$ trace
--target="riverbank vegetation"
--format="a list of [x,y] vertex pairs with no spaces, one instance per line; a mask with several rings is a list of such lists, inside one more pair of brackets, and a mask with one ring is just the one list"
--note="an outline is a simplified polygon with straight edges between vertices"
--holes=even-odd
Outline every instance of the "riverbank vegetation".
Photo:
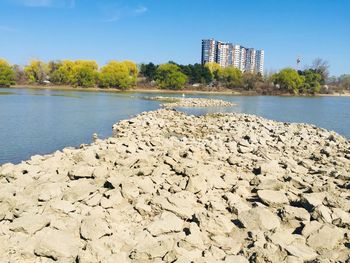
[[15,75],[13,70],[7,61],[0,59],[0,86],[4,86],[7,87],[15,84]]
[[343,75],[339,77],[329,77],[328,70],[329,66],[327,62],[321,59],[316,59],[311,66],[301,70],[286,68],[275,73],[262,75],[249,72],[243,72],[233,67],[222,68],[216,63],[181,65],[171,61],[167,63],[158,65],[151,63],[138,65],[131,61],[111,61],[101,67],[93,60],[79,60],[73,61],[69,60],[44,62],[39,60],[30,60],[26,66],[10,65],[6,60],[0,59],[0,86],[22,85],[53,86],[68,86],[84,88],[97,87],[101,88],[126,90],[135,87],[146,89],[182,90],[221,91],[230,91],[249,94],[277,95],[281,94],[310,95],[321,93],[341,93],[350,91],[350,75]]

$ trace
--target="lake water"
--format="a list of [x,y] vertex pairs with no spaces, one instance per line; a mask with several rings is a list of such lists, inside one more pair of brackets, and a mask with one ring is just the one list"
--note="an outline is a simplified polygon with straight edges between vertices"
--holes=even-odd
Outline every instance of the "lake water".
[[[141,112],[159,108],[159,102],[141,99],[145,96],[179,96],[166,94],[135,93],[131,92],[117,93],[46,90],[21,89],[0,89],[0,164],[8,162],[18,163],[29,158],[33,155],[50,153],[68,146],[77,146],[83,143],[91,143],[92,133],[97,133],[102,138],[110,136],[112,132],[112,125],[120,120],[129,118]],[[285,122],[300,122],[313,124],[330,130],[334,130],[350,139],[350,97],[290,97],[207,95],[185,95],[189,97],[197,97],[222,99],[236,103],[236,107],[222,108],[202,108],[180,109],[192,114],[201,114],[220,111],[227,112],[241,112],[259,115],[267,118]]]

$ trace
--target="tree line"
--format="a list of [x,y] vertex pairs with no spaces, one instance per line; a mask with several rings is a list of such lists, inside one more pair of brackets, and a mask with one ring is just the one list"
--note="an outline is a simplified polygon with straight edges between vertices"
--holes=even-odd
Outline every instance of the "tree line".
[[311,66],[303,70],[297,70],[290,68],[283,69],[276,73],[264,76],[259,73],[242,72],[238,69],[233,67],[221,67],[216,63],[181,65],[171,61],[167,63],[158,65],[151,63],[138,65],[131,61],[111,61],[101,67],[93,60],[69,60],[44,62],[39,60],[32,60],[23,67],[16,65],[11,65],[6,61],[0,58],[0,86],[10,86],[16,84],[31,84],[42,85],[46,84],[65,85],[76,87],[95,87],[106,88],[129,89],[137,85],[149,87],[158,87],[164,89],[172,89],[177,90],[186,88],[198,89],[203,88],[215,90],[222,88],[248,91],[264,94],[278,94],[282,93],[301,94],[314,94],[325,91],[326,84],[333,88],[350,90],[350,75],[344,75],[338,78],[329,78],[328,73],[329,64],[321,59],[316,59]]
[[39,60],[31,60],[27,65],[22,68],[16,65],[12,66],[4,60],[0,60],[0,85],[5,86],[9,86],[15,83],[20,84],[36,84],[40,85],[50,83],[60,85],[67,85],[75,87],[93,87],[97,86],[103,88],[115,88],[126,89],[135,85],[137,81],[138,71],[137,65],[130,61],[124,61],[120,62],[116,61],[111,61],[99,69],[98,65],[95,61],[83,60],[69,61],[71,60],[57,61],[51,61],[47,63]]

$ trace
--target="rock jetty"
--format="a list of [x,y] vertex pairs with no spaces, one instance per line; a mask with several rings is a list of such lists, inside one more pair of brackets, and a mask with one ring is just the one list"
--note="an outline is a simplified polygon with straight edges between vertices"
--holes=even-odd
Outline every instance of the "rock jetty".
[[190,116],[170,109],[161,109],[156,111],[143,113],[132,119],[119,122],[113,126],[113,137],[103,140],[97,139],[90,145],[83,145],[78,149],[69,148],[44,156],[34,156],[29,160],[17,165],[7,164],[0,167],[0,262],[230,262],[234,263],[253,262],[350,262],[350,142],[336,133],[309,125],[281,123],[246,114],[214,114],[202,116]]
[[230,102],[218,99],[195,98],[185,98],[171,97],[158,96],[154,97],[145,97],[145,99],[152,100],[154,100],[164,102],[161,106],[161,107],[168,108],[189,107],[230,107],[235,106],[235,104]]

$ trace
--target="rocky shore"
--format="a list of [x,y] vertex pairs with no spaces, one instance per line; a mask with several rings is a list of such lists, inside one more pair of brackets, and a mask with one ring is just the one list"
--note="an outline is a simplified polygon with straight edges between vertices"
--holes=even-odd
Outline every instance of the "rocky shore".
[[158,96],[154,97],[145,97],[145,99],[152,100],[154,100],[164,102],[161,106],[162,107],[167,108],[188,107],[230,107],[235,106],[235,104],[230,102],[218,99],[195,98],[185,98],[171,97]]
[[113,126],[113,137],[103,140],[96,140],[92,145],[83,145],[78,149],[69,148],[44,156],[34,156],[29,160],[18,165],[6,164],[0,167],[0,262],[237,262],[350,262],[350,142],[337,134],[310,125],[281,123],[246,114],[214,114],[197,117],[167,109],[143,113],[134,118],[120,122]]

